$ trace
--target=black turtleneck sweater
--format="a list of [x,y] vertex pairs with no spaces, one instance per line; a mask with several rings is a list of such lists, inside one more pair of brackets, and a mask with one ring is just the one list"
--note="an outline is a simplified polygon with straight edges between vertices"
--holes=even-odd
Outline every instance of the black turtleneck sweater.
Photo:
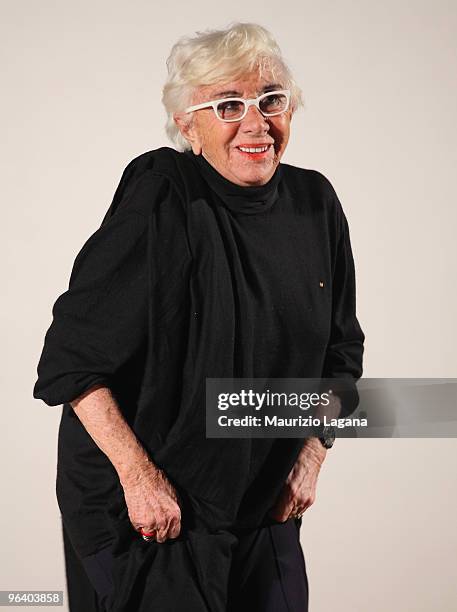
[[[127,165],[101,226],[85,243],[75,259],[68,290],[57,299],[39,363],[34,396],[52,406],[63,405],[58,448],[57,495],[65,527],[79,556],[85,556],[114,541],[119,574],[116,610],[127,608],[134,578],[146,563],[155,563],[156,575],[167,565],[165,554],[175,554],[178,568],[182,543],[190,547],[201,587],[216,610],[223,609],[224,589],[236,528],[252,528],[272,521],[267,516],[304,442],[300,439],[206,439],[205,434],[205,377],[342,377],[353,382],[362,375],[363,333],[356,318],[354,267],[346,218],[332,185],[321,173],[280,163],[267,185],[242,188],[223,177],[204,157],[164,147],[142,154]],[[110,387],[129,424],[154,461],[164,470],[184,500],[182,536],[167,546],[145,543],[130,524],[121,486],[112,465],[90,437],[68,404],[97,382]]]

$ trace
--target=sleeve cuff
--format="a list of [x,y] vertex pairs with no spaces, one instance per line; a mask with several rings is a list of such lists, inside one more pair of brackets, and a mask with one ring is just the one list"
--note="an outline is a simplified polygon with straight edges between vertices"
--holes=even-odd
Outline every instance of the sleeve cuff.
[[355,411],[359,403],[359,393],[356,384],[358,380],[351,376],[341,377],[332,379],[324,378],[326,389],[331,390],[333,394],[340,398],[341,402],[341,411],[338,418],[345,418]]
[[44,401],[48,406],[57,406],[65,403],[69,403],[77,398],[94,385],[102,383],[109,388],[109,379],[105,376],[97,374],[82,374],[76,375],[70,381],[66,378],[50,384],[43,383],[39,379],[36,383],[33,390],[33,397]]

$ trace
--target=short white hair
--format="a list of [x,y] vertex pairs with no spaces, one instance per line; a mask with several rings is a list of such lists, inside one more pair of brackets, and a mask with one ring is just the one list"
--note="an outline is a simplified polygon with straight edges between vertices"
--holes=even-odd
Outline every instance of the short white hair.
[[[178,150],[190,149],[191,145],[182,135],[173,118],[173,113],[181,111],[192,103],[193,93],[199,86],[234,80],[258,68],[260,76],[265,69],[271,71],[273,78],[282,82],[284,89],[290,89],[291,93],[290,103],[292,112],[303,105],[303,93],[293,78],[290,70],[282,56],[281,50],[270,32],[259,24],[236,22],[228,25],[227,29],[198,31],[195,36],[183,36],[173,46],[167,61],[168,77],[163,88],[162,100],[167,114],[165,131]],[[188,115],[191,121],[192,113]]]

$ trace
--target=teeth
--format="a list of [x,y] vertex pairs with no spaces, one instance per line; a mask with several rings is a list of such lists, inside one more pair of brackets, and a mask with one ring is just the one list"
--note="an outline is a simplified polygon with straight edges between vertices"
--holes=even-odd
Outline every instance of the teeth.
[[269,147],[269,145],[267,146],[259,147],[255,148],[239,147],[240,150],[245,152],[254,153],[258,153],[266,151]]

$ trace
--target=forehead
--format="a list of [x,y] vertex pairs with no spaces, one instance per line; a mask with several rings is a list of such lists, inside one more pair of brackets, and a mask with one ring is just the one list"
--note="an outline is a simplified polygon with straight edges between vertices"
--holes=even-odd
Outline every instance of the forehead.
[[278,77],[274,78],[269,72],[265,72],[261,77],[257,71],[252,73],[246,74],[234,80],[221,81],[214,84],[200,86],[197,90],[196,95],[197,98],[203,100],[227,97],[250,97],[257,96],[265,91],[284,88]]

